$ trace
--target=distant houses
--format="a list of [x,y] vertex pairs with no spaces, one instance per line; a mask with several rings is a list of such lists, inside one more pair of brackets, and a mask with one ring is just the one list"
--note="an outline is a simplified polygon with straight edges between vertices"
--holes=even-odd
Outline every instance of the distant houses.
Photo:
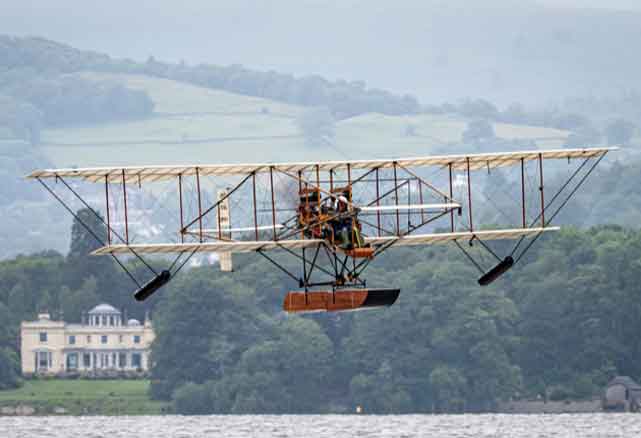
[[155,337],[151,320],[147,317],[143,323],[134,319],[124,320],[121,312],[109,304],[99,304],[84,315],[80,324],[52,320],[48,313],[40,313],[36,321],[22,321],[21,326],[21,368],[24,376],[40,375],[59,376],[79,375],[116,377],[120,375],[134,376],[146,373],[150,366],[150,346]]
[[605,389],[602,406],[604,411],[614,411],[637,412],[641,409],[641,386],[628,376],[617,376],[610,381]]

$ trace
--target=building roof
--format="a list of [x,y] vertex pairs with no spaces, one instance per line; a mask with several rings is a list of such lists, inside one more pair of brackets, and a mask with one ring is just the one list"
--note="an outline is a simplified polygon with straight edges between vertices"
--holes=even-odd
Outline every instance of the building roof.
[[109,304],[103,303],[96,306],[87,313],[92,314],[121,314],[121,312]]
[[608,386],[618,385],[619,384],[624,386],[630,390],[636,390],[641,391],[641,385],[635,382],[631,377],[627,376],[617,376],[611,380],[608,384]]

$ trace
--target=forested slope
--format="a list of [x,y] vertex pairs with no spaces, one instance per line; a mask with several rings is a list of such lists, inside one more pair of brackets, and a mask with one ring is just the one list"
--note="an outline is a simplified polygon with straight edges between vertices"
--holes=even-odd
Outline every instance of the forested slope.
[[[612,374],[641,375],[639,331],[641,306],[641,232],[611,226],[579,230],[570,228],[541,240],[523,262],[488,289],[476,285],[477,273],[454,247],[436,247],[421,249],[393,249],[375,262],[367,276],[371,286],[398,286],[403,290],[397,303],[389,309],[347,314],[325,314],[300,317],[285,315],[280,310],[284,293],[295,286],[266,263],[247,256],[238,262],[239,270],[233,274],[220,273],[211,267],[195,268],[185,272],[143,307],[129,296],[133,286],[105,259],[80,257],[89,247],[77,243],[67,259],[53,252],[19,258],[0,263],[0,310],[4,324],[1,338],[3,379],[5,386],[14,383],[18,321],[32,318],[44,308],[71,321],[79,319],[81,311],[103,300],[127,309],[132,316],[152,309],[158,337],[153,346],[154,361],[152,395],[162,399],[173,398],[177,410],[184,413],[321,412],[351,410],[354,404],[362,404],[370,412],[412,412],[472,410],[491,410],[499,399],[530,397],[545,394],[553,398],[584,397],[594,395]],[[76,239],[89,239],[76,233]]]

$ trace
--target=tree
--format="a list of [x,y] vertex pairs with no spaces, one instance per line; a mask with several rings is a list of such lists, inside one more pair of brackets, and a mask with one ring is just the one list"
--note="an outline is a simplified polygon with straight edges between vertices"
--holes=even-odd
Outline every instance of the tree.
[[8,348],[4,348],[0,347],[0,390],[15,388],[21,385],[20,374],[20,368],[18,355],[12,350]]
[[464,142],[469,142],[473,143],[481,141],[490,140],[495,138],[494,129],[492,124],[485,119],[477,119],[468,123],[466,130],[463,133],[462,138]]
[[79,289],[85,278],[92,276],[96,279],[99,293],[112,285],[115,274],[114,262],[109,257],[90,257],[91,252],[106,243],[107,233],[105,223],[90,210],[85,208],[78,211],[72,225],[70,249],[66,258],[65,269],[65,284],[72,289]]
[[251,288],[227,277],[213,277],[209,268],[191,270],[188,274],[177,279],[166,288],[155,318],[157,338],[153,347],[152,392],[155,398],[169,399],[174,390],[187,382],[202,383],[208,380],[219,380],[227,375],[243,353],[253,345],[258,345],[271,331],[272,321],[268,320],[256,305],[257,301]]
[[459,411],[463,409],[464,405],[467,383],[466,378],[460,370],[446,365],[442,365],[434,368],[430,374],[429,380],[434,392],[436,396],[437,406],[439,410],[450,411]]
[[65,321],[72,322],[81,322],[82,313],[100,303],[101,300],[97,293],[97,282],[93,276],[86,278],[79,289],[73,291],[64,285],[60,292],[60,306],[64,315]]
[[496,120],[499,114],[497,108],[491,103],[483,99],[474,99],[476,100],[467,99],[460,103],[458,111],[465,117],[475,118],[487,120]]
[[333,144],[335,136],[335,124],[333,116],[327,107],[320,107],[303,111],[296,120],[296,124],[310,146],[324,146]]
[[182,415],[204,415],[212,413],[212,409],[211,390],[210,385],[204,384],[197,384],[189,382],[176,389],[172,398],[175,412]]

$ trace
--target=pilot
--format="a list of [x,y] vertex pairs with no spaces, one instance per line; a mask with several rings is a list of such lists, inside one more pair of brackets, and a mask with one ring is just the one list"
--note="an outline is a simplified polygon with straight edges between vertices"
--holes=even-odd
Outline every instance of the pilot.
[[337,203],[337,208],[338,212],[342,213],[346,212],[351,209],[348,201],[346,197],[342,195],[341,194],[338,198]]
[[339,245],[344,248],[350,248],[352,245],[351,239],[352,235],[352,218],[347,213],[351,211],[351,206],[346,197],[342,195],[338,197],[337,206],[337,211],[340,216],[339,216],[334,224],[334,228],[336,239]]

